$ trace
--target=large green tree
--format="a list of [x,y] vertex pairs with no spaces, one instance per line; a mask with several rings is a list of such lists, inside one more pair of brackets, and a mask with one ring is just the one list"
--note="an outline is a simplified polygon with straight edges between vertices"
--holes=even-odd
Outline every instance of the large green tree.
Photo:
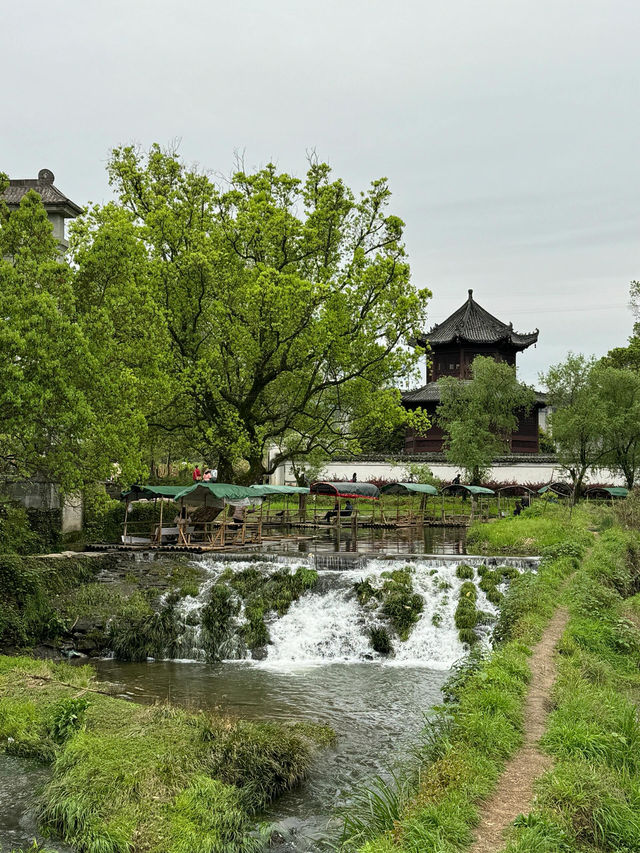
[[[11,211],[0,201],[0,393],[0,478],[6,483],[36,476],[54,482],[63,490],[71,490],[111,474],[117,461],[125,479],[130,479],[139,471],[141,435],[146,427],[132,391],[135,385],[134,375],[113,366],[103,340],[108,333],[97,320],[86,323],[78,307],[73,287],[75,271],[58,253],[51,226],[37,192],[27,192],[17,210]],[[6,176],[0,176],[0,191],[6,184]]]
[[595,359],[569,353],[565,361],[555,365],[539,378],[548,388],[548,404],[552,407],[551,422],[552,433],[560,464],[572,480],[574,501],[578,499],[588,470],[604,466],[609,449],[607,442],[607,417],[606,410],[595,379]]
[[494,457],[508,450],[510,437],[517,427],[519,411],[528,411],[534,403],[534,393],[531,389],[517,380],[515,367],[488,357],[477,356],[472,363],[472,379],[466,381],[451,377],[445,377],[439,380],[441,400],[437,413],[437,419],[445,434],[445,453],[447,460],[464,471],[467,479],[475,485],[487,475]]
[[640,469],[640,373],[633,370],[612,368],[605,363],[595,366],[592,379],[594,390],[595,405],[603,411],[603,442],[607,452],[603,460],[610,470],[623,476],[628,488],[633,488]]
[[[155,146],[145,155],[130,147],[115,149],[108,168],[117,195],[119,211],[94,210],[91,221],[80,225],[79,280],[91,283],[102,274],[88,268],[88,259],[105,252],[96,245],[114,247],[120,228],[136,242],[135,280],[153,294],[159,314],[150,321],[164,351],[165,386],[148,419],[152,429],[173,433],[211,464],[217,460],[220,480],[238,477],[236,463],[245,460],[244,477],[253,481],[285,461],[358,448],[360,435],[370,435],[374,425],[390,433],[410,417],[401,406],[397,385],[412,371],[417,355],[402,344],[421,328],[429,292],[412,287],[402,239],[403,222],[386,211],[390,193],[385,179],[376,181],[358,197],[340,180],[333,179],[327,165],[312,161],[304,181],[279,172],[272,164],[251,175],[241,170],[220,187],[199,171],[188,169],[175,153]],[[147,342],[141,337],[138,361],[143,360]]]

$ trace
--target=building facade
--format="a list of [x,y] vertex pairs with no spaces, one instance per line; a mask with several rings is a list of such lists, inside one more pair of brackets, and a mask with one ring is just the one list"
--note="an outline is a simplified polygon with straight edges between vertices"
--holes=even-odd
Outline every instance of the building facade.
[[[425,386],[402,394],[403,405],[409,409],[423,408],[429,415],[433,424],[425,435],[419,435],[408,429],[405,441],[405,454],[442,452],[444,441],[443,431],[437,420],[437,409],[440,402],[439,378],[451,375],[463,382],[471,381],[471,365],[477,356],[489,357],[515,367],[517,354],[537,343],[539,332],[521,333],[514,331],[512,323],[506,324],[481,307],[473,298],[473,291],[469,289],[467,301],[444,321],[416,339],[415,344],[429,351]],[[510,453],[534,454],[539,452],[539,412],[545,405],[544,394],[538,394],[532,411],[518,413],[518,426],[509,439]]]

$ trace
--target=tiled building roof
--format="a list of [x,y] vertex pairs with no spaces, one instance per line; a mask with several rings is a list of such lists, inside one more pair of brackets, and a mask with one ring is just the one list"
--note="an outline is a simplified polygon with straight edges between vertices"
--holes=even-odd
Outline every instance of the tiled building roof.
[[[440,403],[441,389],[438,382],[430,382],[420,388],[402,393],[402,403],[412,403],[418,405],[426,403]],[[535,391],[535,404],[541,406],[546,406],[547,396],[545,392]],[[472,380],[458,380],[467,384]]]
[[82,213],[82,208],[76,204],[54,186],[55,175],[49,169],[40,169],[37,179],[10,179],[8,187],[1,196],[10,208],[17,208],[25,194],[32,189],[40,195],[45,206],[49,211],[63,214],[67,218],[72,218]]
[[476,344],[492,344],[507,343],[518,350],[522,350],[537,342],[539,332],[537,328],[533,333],[521,333],[514,331],[512,323],[507,325],[492,315],[473,300],[473,291],[469,290],[468,300],[442,323],[436,325],[428,332],[416,338],[416,343],[423,346],[440,346],[461,341]]

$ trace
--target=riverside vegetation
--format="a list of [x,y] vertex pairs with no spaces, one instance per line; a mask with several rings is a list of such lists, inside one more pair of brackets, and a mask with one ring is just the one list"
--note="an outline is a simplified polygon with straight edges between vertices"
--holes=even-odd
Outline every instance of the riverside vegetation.
[[[555,758],[555,767],[540,779],[534,810],[518,819],[508,840],[508,853],[555,853],[559,851],[628,851],[640,849],[640,730],[635,702],[640,698],[640,534],[615,526],[610,510],[547,507],[543,512],[531,508],[520,518],[472,528],[474,542],[483,542],[492,553],[513,553],[518,543],[543,556],[538,572],[514,577],[501,603],[490,654],[476,648],[456,667],[443,692],[444,704],[434,711],[408,763],[355,795],[344,815],[342,849],[370,853],[409,853],[464,850],[471,842],[483,801],[493,790],[505,763],[517,750],[523,737],[523,707],[530,675],[528,658],[559,601],[567,601],[571,619],[560,644],[559,676],[552,698],[554,709],[541,747]],[[461,568],[463,612],[470,615],[475,608],[476,588],[467,567]],[[599,528],[600,536],[595,540],[592,529]]]
[[39,820],[42,827],[56,833],[78,850],[90,853],[130,853],[131,849],[165,853],[250,853],[263,847],[266,838],[255,825],[254,815],[273,799],[304,779],[315,751],[334,740],[329,727],[305,723],[291,724],[246,722],[211,713],[193,713],[167,705],[143,706],[106,695],[106,687],[95,682],[90,668],[6,656],[0,658],[0,745],[9,754],[34,757],[52,765],[52,777],[41,797]]
[[[150,657],[179,657],[184,648],[185,637],[194,626],[184,622],[177,606],[182,599],[199,595],[205,575],[204,569],[186,559],[156,560],[145,564],[144,573],[136,572],[133,562],[128,572],[114,556],[40,557],[0,556],[0,593],[5,606],[0,614],[0,649],[27,649],[46,644],[55,648],[76,648],[83,652],[98,655],[110,651],[120,661],[143,661]],[[317,583],[317,572],[306,567],[269,571],[257,565],[237,572],[226,569],[208,591],[205,602],[194,617],[201,626],[200,639],[207,660],[214,661],[227,657],[244,657],[246,650],[253,652],[268,645],[269,633],[266,621],[271,614],[284,615],[292,603]],[[118,580],[105,583],[96,578],[102,570],[117,572]]]

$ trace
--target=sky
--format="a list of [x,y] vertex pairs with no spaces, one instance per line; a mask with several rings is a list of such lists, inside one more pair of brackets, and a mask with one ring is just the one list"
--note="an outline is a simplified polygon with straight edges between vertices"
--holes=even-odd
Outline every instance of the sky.
[[415,285],[432,290],[428,326],[441,321],[466,300],[469,287],[481,305],[520,331],[541,330],[538,345],[519,356],[520,378],[539,385],[538,374],[570,351],[599,355],[626,341],[634,321],[628,306],[629,281],[640,277],[640,50],[640,4],[635,0],[363,0],[234,0],[191,0],[183,4],[161,0],[70,0],[55,4],[41,0],[4,1],[0,10],[0,49],[5,69],[0,99],[0,169],[13,177],[35,177],[41,167],[53,170],[58,188],[79,204],[111,198],[105,168],[111,148],[119,144],[179,143],[185,161],[219,173],[231,172],[236,151],[243,154],[247,169],[274,161],[282,170],[302,175],[312,150],[356,191],[372,180],[386,175],[393,193],[390,210],[406,222],[405,239]]

